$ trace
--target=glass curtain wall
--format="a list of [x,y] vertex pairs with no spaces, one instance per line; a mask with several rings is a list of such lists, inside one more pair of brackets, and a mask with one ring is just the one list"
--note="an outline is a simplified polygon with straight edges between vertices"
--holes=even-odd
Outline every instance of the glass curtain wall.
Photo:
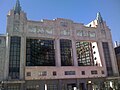
[[55,53],[54,44],[54,40],[50,40],[38,39],[27,39],[26,44],[26,65],[29,66],[55,66]]
[[107,72],[108,76],[113,76],[113,72],[111,59],[110,54],[108,42],[102,42],[103,49],[104,53],[104,56],[106,64]]
[[72,45],[71,40],[65,39],[60,39],[60,44],[61,58],[61,65],[64,66],[72,66],[73,65],[72,54]]
[[94,64],[93,53],[92,46],[93,45],[89,42],[78,41],[80,42],[76,42],[77,58],[79,67],[80,66],[93,66]]
[[19,79],[20,69],[20,55],[21,41],[21,37],[13,36],[12,35],[10,42],[10,50],[9,63],[9,79]]

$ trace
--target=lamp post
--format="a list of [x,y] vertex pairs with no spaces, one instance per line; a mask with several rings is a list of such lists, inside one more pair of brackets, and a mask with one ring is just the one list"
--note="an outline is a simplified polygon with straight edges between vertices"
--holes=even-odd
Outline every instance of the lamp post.
[[0,82],[0,90],[1,90],[2,86],[1,81]]
[[1,81],[1,89],[0,90],[4,90],[4,81]]

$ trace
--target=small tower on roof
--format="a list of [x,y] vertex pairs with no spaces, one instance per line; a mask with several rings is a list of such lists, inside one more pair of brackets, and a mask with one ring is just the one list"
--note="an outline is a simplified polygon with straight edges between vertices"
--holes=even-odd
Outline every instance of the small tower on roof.
[[19,0],[16,0],[16,4],[14,8],[14,14],[20,14],[21,8]]
[[103,27],[105,22],[104,22],[102,17],[100,13],[101,12],[98,12],[95,20],[94,20],[87,25],[85,26],[92,27],[96,27],[100,26],[101,27],[102,26]]
[[103,23],[103,20],[101,15],[99,11],[97,14],[97,15],[96,19],[99,24]]
[[13,31],[12,29],[7,29],[7,33],[16,32],[24,31],[23,30],[23,28],[27,21],[27,17],[25,12],[21,9],[20,0],[16,0],[16,2],[14,6],[9,12],[7,16],[7,25],[9,25],[9,27],[13,27]]

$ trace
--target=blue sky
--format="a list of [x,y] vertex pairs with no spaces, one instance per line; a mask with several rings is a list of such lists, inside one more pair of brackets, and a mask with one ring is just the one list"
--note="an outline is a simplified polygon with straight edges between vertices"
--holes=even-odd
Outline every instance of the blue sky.
[[[65,18],[73,20],[75,22],[77,22],[87,24],[96,18],[96,13],[100,11],[103,18],[104,19],[111,30],[113,39],[113,41],[120,41],[120,0],[20,0],[21,6],[22,6],[22,10],[24,10],[27,14],[28,19],[33,20],[49,19],[60,18]],[[0,34],[5,34],[6,32],[6,23],[7,17],[6,17],[9,10],[12,9],[16,2],[16,0],[0,0]]]

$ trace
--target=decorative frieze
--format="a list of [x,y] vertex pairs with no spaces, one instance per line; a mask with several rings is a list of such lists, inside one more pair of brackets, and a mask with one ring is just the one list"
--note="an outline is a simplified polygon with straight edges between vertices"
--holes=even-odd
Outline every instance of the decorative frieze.
[[77,30],[76,32],[77,36],[85,37],[89,37],[93,38],[97,36],[96,35],[95,31],[91,31],[81,30]]
[[69,36],[70,34],[70,30],[60,30],[60,35],[64,35]]
[[39,34],[43,34],[52,35],[53,33],[53,27],[46,27],[34,26],[29,26],[28,29],[29,34],[30,33]]
[[20,22],[19,21],[15,21],[14,23],[13,30],[15,32],[19,32],[20,30]]

